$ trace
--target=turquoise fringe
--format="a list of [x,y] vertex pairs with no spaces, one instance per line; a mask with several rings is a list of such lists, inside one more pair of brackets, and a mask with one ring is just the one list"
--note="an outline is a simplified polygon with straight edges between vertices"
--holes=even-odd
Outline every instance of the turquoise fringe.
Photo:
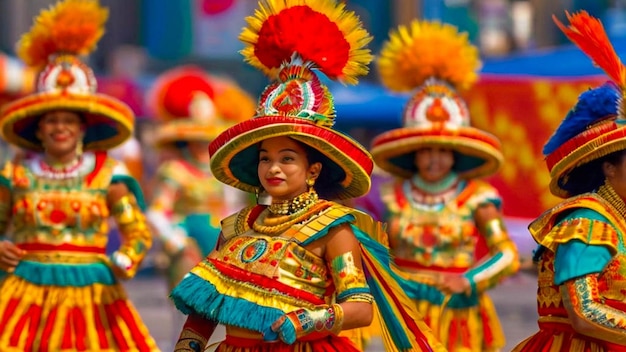
[[0,186],[3,186],[10,190],[12,189],[11,181],[5,177],[4,176],[0,176]]
[[138,205],[142,211],[146,211],[146,204],[143,192],[137,180],[133,177],[129,175],[113,175],[111,183],[115,183],[119,182],[123,183],[127,186],[129,190],[135,197]]
[[[386,325],[389,332],[395,345],[402,350],[412,348],[412,345],[399,319],[394,313],[392,309],[391,303],[385,295],[384,290],[379,284],[375,277],[370,273],[364,264],[365,276],[377,306],[383,318],[382,322]],[[380,243],[376,241],[356,226],[351,225],[355,235],[362,245],[371,255],[371,259],[378,262],[377,266],[386,271],[391,273],[390,262],[390,257],[388,249]]]
[[97,283],[108,285],[116,284],[116,280],[111,269],[105,263],[81,264],[51,264],[22,260],[15,269],[14,275],[15,275],[29,282],[37,285],[71,287],[82,287],[91,285]]
[[270,327],[272,323],[285,314],[280,309],[261,306],[241,298],[224,295],[217,291],[214,285],[200,277],[190,272],[170,293],[170,298],[174,303],[178,310],[187,315],[194,313],[199,315],[209,320],[217,322],[221,324],[235,326],[255,331],[262,332]]

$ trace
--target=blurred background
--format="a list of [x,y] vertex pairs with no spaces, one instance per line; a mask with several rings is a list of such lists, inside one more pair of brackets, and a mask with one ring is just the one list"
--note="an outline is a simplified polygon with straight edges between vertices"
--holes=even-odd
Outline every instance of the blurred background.
[[[562,35],[552,20],[553,15],[564,21],[566,11],[584,10],[601,19],[619,55],[626,57],[626,0],[345,0],[348,8],[356,11],[374,38],[370,48],[376,54],[392,28],[418,18],[444,21],[466,31],[473,43],[479,47],[483,61],[480,81],[466,94],[473,125],[496,135],[502,142],[506,163],[499,173],[488,180],[501,191],[509,229],[527,264],[535,245],[525,228],[530,221],[557,201],[548,191],[549,176],[543,161],[542,146],[583,90],[605,81],[604,75]],[[125,101],[137,115],[136,137],[141,146],[142,171],[138,176],[147,190],[159,158],[151,147],[155,122],[148,112],[144,95],[158,74],[167,69],[183,64],[196,64],[215,75],[234,79],[253,96],[257,97],[268,81],[261,73],[244,63],[238,51],[243,47],[236,37],[257,4],[252,0],[100,0],[110,11],[106,32],[97,49],[87,60],[98,76],[99,90]],[[355,87],[328,82],[337,104],[337,129],[347,132],[367,147],[377,133],[400,126],[402,109],[409,96],[391,93],[380,86],[373,64],[371,73]],[[41,9],[53,4],[55,0],[0,0],[0,105],[34,89],[33,73],[24,68],[14,54],[14,46],[20,36],[30,28],[33,18]],[[535,329],[535,280],[523,272],[494,291],[494,300],[498,306],[511,346]],[[128,284],[130,292],[157,339],[163,330],[163,344],[169,337],[168,314],[161,314],[167,294],[165,287],[151,272],[149,260],[142,278]],[[0,143],[0,159],[9,158],[13,152],[5,145]],[[385,176],[377,173],[373,187]]]

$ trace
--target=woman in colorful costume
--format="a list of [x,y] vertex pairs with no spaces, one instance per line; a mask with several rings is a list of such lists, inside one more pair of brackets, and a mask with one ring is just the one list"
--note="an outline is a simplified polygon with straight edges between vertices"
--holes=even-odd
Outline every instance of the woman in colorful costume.
[[158,78],[149,95],[148,100],[161,124],[156,131],[155,143],[157,148],[175,155],[164,161],[158,169],[153,187],[153,197],[147,216],[163,243],[170,260],[168,267],[168,282],[170,291],[191,268],[214,249],[219,233],[220,220],[247,205],[245,194],[216,180],[209,168],[208,144],[223,130],[254,115],[254,100],[232,83],[226,83],[210,76],[198,67],[186,66],[173,69],[164,73]]
[[375,298],[387,325],[384,329],[385,341],[389,351],[443,351],[390,274],[388,249],[375,240],[385,235],[380,225],[363,213],[325,199],[347,199],[362,195],[369,190],[372,161],[368,152],[351,138],[333,130],[335,112],[332,96],[316,75],[314,68],[335,79],[354,84],[358,75],[366,73],[371,56],[365,46],[371,39],[353,12],[345,11],[345,5],[332,0],[260,1],[260,9],[250,18],[240,38],[247,44],[243,51],[246,60],[276,79],[261,95],[256,116],[225,131],[210,144],[211,168],[218,180],[248,192],[267,192],[272,198],[272,205],[258,205],[246,208],[222,221],[222,231],[217,249],[191,271],[170,295],[178,308],[189,315],[175,351],[202,351],[216,324],[226,325],[226,339],[215,348],[219,351],[359,351],[348,338],[338,336],[340,331],[368,325],[372,318],[372,302]]
[[[200,68],[193,66],[184,66],[164,72],[157,80],[148,95],[149,106],[155,109],[154,114],[161,124],[156,130],[155,143],[159,150],[173,155],[159,166],[152,187],[152,199],[147,216],[161,241],[164,249],[160,266],[165,267],[169,293],[192,268],[214,249],[220,230],[220,220],[247,205],[247,197],[245,193],[219,182],[210,172],[208,145],[218,134],[235,123],[249,118],[254,115],[255,105],[251,97],[233,83],[210,76]],[[178,333],[184,324],[185,316],[173,308],[174,341],[178,340]]]
[[458,91],[469,88],[477,78],[476,71],[480,65],[477,49],[469,43],[466,35],[458,33],[454,27],[441,23],[415,21],[407,27],[401,26],[384,45],[378,62],[379,74],[384,85],[395,91],[417,90],[404,110],[403,127],[383,133],[373,140],[372,155],[377,166],[399,178],[380,187],[379,194],[385,205],[384,220],[388,222],[389,243],[404,289],[416,302],[420,313],[449,351],[493,351],[505,346],[504,336],[493,304],[485,291],[516,271],[519,265],[515,246],[507,234],[500,210],[501,200],[497,191],[490,185],[477,179],[494,173],[502,162],[499,142],[494,136],[470,126],[468,110]]
[[624,95],[626,91],[626,69],[612,47],[600,21],[583,12],[568,16],[571,25],[567,27],[554,18],[560,28],[614,81],[583,93],[543,149],[551,178],[550,187],[551,193],[566,200],[545,212],[529,226],[530,233],[540,246],[535,255],[538,265],[538,284],[537,299],[539,332],[520,343],[513,351],[598,351],[626,351],[626,298],[624,290],[626,283],[626,251],[625,246],[626,222],[626,123]]
[[[159,351],[118,280],[132,278],[151,245],[151,236],[141,209],[143,198],[136,181],[126,174],[120,164],[100,151],[116,146],[131,135],[134,117],[132,111],[124,104],[110,97],[96,93],[96,83],[92,70],[77,57],[89,53],[102,35],[108,11],[93,0],[66,0],[41,13],[29,33],[22,37],[18,49],[20,57],[28,64],[39,69],[37,92],[6,105],[0,114],[0,129],[6,141],[31,152],[32,156],[14,160],[5,164],[0,174],[0,231],[5,239],[0,242],[0,268],[6,273],[0,284],[0,351]],[[110,258],[105,255],[108,231],[107,220],[111,216],[116,220],[123,239],[120,247]]]

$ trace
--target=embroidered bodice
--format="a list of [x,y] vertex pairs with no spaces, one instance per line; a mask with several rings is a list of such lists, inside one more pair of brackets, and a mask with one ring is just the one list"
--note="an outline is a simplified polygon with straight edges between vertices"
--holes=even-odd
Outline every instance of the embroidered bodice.
[[[558,246],[574,241],[578,241],[589,245],[604,246],[609,249],[613,256],[598,275],[598,293],[603,299],[606,305],[613,306],[622,311],[626,310],[626,251],[624,243],[624,232],[626,228],[621,214],[605,200],[595,194],[588,193],[583,195],[571,198],[547,211],[530,225],[530,232],[538,243],[547,249],[542,252],[538,268],[538,281],[537,302],[540,321],[554,321],[556,317],[559,322],[563,322],[568,316],[556,278],[556,271],[561,270],[568,270],[568,268],[555,268],[555,254]],[[595,219],[574,216],[570,219],[559,220],[565,215],[577,209],[584,209],[601,215],[607,219],[603,222]]]
[[71,175],[56,177],[43,167],[41,157],[37,155],[15,164],[10,162],[5,165],[2,175],[10,184],[12,192],[12,240],[18,244],[39,244],[83,246],[95,247],[104,251],[107,242],[109,209],[106,201],[107,191],[118,163],[111,158],[105,157],[98,161],[94,153],[84,153],[80,164]]
[[282,238],[280,236],[272,237],[258,234],[251,230],[246,234],[235,238],[225,243],[218,251],[213,253],[209,258],[215,260],[214,265],[219,262],[229,265],[246,272],[252,273],[276,282],[286,287],[290,287],[310,293],[322,301],[332,282],[325,261],[301,246],[295,240]]
[[386,218],[395,221],[395,226],[391,226],[389,234],[392,252],[398,258],[415,262],[423,266],[470,268],[477,260],[477,244],[481,239],[475,224],[474,211],[479,205],[491,202],[499,204],[500,198],[494,188],[485,183],[477,181],[460,181],[450,189],[441,192],[441,199],[437,199],[425,197],[418,198],[413,196],[416,192],[415,187],[409,179],[403,181],[385,185],[381,189],[381,194],[386,205],[388,211]]

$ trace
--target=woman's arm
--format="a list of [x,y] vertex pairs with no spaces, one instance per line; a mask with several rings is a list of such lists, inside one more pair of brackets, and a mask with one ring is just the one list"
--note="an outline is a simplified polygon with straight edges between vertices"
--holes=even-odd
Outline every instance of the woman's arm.
[[204,351],[207,344],[217,325],[215,322],[202,318],[201,316],[192,314],[188,316],[174,349],[174,352],[200,352]]
[[120,182],[111,184],[108,189],[107,200],[108,205],[111,210],[111,214],[117,223],[121,238],[121,244],[119,249],[113,253],[112,258],[116,274],[125,279],[132,278],[135,274],[141,262],[152,245],[152,237],[143,214],[134,196],[125,184]]
[[588,274],[588,275],[567,281],[559,287],[572,326],[576,332],[584,335],[622,345],[626,345],[626,312],[611,307],[603,303],[604,299],[599,295],[598,282],[598,274]]
[[474,215],[476,225],[480,233],[485,239],[489,249],[488,255],[482,259],[468,271],[461,276],[456,278],[452,276],[444,277],[441,289],[445,291],[449,291],[453,293],[470,292],[483,292],[488,289],[493,287],[505,277],[515,273],[519,268],[519,260],[516,246],[509,236],[504,223],[500,212],[493,203],[487,203],[477,208]]
[[[285,315],[272,324],[271,328],[285,343],[293,343],[299,338],[314,332],[321,334],[337,334],[342,330],[350,329],[368,326],[373,318],[372,298],[363,272],[359,244],[349,225],[344,224],[330,230],[327,236],[320,240],[321,244],[325,250],[325,257],[329,265],[335,286],[337,299],[335,304],[329,305],[321,305],[314,309],[300,309]],[[315,326],[323,326],[323,330],[316,330]],[[267,335],[265,339],[273,339]]]
[[9,241],[4,239],[6,233],[10,224],[12,203],[10,189],[4,186],[0,186],[0,270],[11,273],[19,263],[25,252]]
[[171,255],[175,255],[185,248],[187,244],[188,238],[186,231],[183,227],[174,225],[172,219],[174,212],[174,204],[177,198],[178,190],[177,184],[162,179],[154,185],[154,197],[145,215],[154,229],[156,234],[163,243],[165,251]]

